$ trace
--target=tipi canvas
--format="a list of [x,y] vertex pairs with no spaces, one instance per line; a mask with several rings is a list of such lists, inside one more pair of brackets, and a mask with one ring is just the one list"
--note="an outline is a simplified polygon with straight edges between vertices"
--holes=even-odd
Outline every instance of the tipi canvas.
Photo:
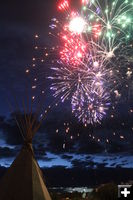
[[34,130],[37,130],[35,126],[35,119],[28,115],[25,115],[26,117],[24,121],[21,121],[21,126],[23,123],[23,127],[25,127],[22,132],[25,130],[26,131],[25,135],[23,132],[24,140],[24,144],[20,152],[15,160],[7,171],[5,175],[0,182],[0,200],[51,200],[51,198],[43,180],[43,176],[38,164],[36,160],[35,159],[33,150],[32,145],[32,139],[34,134]]

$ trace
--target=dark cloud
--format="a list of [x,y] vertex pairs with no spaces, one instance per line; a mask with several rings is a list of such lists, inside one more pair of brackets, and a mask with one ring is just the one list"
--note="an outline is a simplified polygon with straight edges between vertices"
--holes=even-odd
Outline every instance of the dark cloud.
[[10,121],[5,122],[2,129],[3,129],[4,137],[7,144],[12,145],[19,145],[23,143],[23,139],[19,129],[15,121],[13,120],[15,119],[11,119]]
[[79,146],[78,153],[84,153],[89,154],[102,153],[104,149],[104,147],[100,144],[98,142],[91,140],[87,140],[89,141],[85,140],[81,141],[83,140],[79,141]]
[[87,161],[88,160],[91,159],[91,156],[86,156]]
[[43,161],[44,162],[48,162],[53,161],[57,158],[50,158],[47,156],[36,156],[35,154],[36,159],[39,160]]
[[0,130],[2,130],[4,126],[5,122],[5,117],[4,116],[0,116]]
[[86,160],[75,159],[73,160],[71,161],[73,162],[71,162],[73,166],[73,168],[77,168],[82,169],[80,168],[86,169],[84,168],[88,169],[92,169],[99,168],[100,169],[101,167],[101,169],[105,167],[107,164],[108,163],[103,162],[105,163],[98,163],[91,160],[88,160],[84,159]]
[[77,159],[76,159],[72,160],[73,169],[74,168],[87,168],[89,166],[89,162],[88,161],[84,161]]
[[47,159],[46,155],[47,155],[43,146],[41,145],[34,145],[34,153],[37,160],[45,158],[43,159]]
[[[54,133],[49,133],[49,137],[48,140],[49,138],[49,143],[47,147],[47,150],[54,153],[58,154],[62,154],[64,151],[64,153],[67,152],[73,152],[74,146],[74,141],[71,141],[68,139],[64,137],[66,136],[62,135],[57,135]],[[66,148],[64,150],[63,145],[65,143]]]
[[4,116],[0,116],[0,128],[2,128],[2,124],[4,123],[5,117]]
[[51,157],[50,158],[48,157],[46,152],[46,148],[43,144],[39,144],[39,145],[34,144],[33,149],[34,149],[34,153],[37,160],[47,161],[51,161],[56,159]]
[[123,144],[120,144],[115,141],[116,142],[114,142],[110,145],[109,145],[108,149],[108,153],[118,153],[125,152],[127,150],[127,146],[126,148]]
[[73,159],[73,156],[64,154],[65,155],[61,155],[61,158],[67,160],[68,160],[68,161]]
[[113,167],[117,164],[115,163],[113,163],[109,166]]
[[17,150],[8,148],[9,147],[0,147],[0,159],[3,158],[15,157],[17,153]]

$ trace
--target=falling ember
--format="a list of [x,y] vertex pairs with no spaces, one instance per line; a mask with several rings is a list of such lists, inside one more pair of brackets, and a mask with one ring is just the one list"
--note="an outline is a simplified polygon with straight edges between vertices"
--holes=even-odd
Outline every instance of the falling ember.
[[110,140],[106,139],[106,142],[109,143],[109,141]]
[[56,133],[60,132],[58,131],[60,130],[56,129]]
[[32,89],[36,89],[37,86],[32,86]]
[[66,148],[66,144],[64,142],[63,147],[64,150]]
[[27,68],[26,73],[29,73],[31,71],[28,69]]

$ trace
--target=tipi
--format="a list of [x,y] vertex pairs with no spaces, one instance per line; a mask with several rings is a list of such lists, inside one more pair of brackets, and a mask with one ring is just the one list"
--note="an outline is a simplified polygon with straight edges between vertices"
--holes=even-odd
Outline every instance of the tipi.
[[0,182],[0,200],[51,200],[51,198],[43,180],[43,178],[42,173],[36,160],[35,159],[33,150],[32,145],[32,140],[35,133],[38,129],[40,125],[32,115],[28,114],[24,114],[24,117],[19,120],[18,121],[19,116],[16,117],[16,120],[24,139],[24,144],[20,152],[15,160],[7,171],[7,172]]

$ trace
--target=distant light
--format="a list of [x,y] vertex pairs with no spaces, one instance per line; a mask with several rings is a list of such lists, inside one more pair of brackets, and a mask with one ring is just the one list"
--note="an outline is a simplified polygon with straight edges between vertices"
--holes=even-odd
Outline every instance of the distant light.
[[74,18],[70,21],[69,28],[70,31],[75,33],[80,34],[84,31],[86,23],[84,19],[81,17],[76,17]]

